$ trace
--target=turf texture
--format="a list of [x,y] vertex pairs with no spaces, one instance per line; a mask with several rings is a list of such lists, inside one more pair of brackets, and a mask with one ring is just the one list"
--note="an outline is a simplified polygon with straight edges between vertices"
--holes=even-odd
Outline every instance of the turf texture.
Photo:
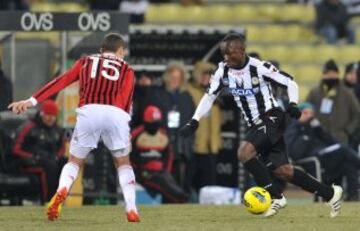
[[360,203],[344,203],[341,215],[333,219],[329,218],[329,208],[323,204],[318,204],[296,205],[290,205],[281,211],[277,216],[265,219],[260,215],[251,215],[241,206],[216,206],[182,205],[146,206],[140,208],[141,219],[141,223],[128,223],[125,219],[125,215],[120,206],[85,206],[76,208],[64,207],[60,218],[54,222],[47,221],[44,208],[40,207],[0,207],[0,230],[13,231],[30,230],[34,231],[51,230],[71,230],[101,231],[105,230],[168,231],[174,230],[223,231],[227,230],[250,231],[318,231],[338,231],[343,230],[345,231],[360,230]]

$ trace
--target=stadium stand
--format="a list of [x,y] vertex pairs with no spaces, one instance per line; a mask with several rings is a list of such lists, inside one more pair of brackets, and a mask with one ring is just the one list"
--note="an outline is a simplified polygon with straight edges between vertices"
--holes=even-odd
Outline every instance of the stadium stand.
[[[339,64],[344,64],[358,59],[358,54],[360,54],[360,47],[345,45],[333,46],[325,45],[323,40],[316,35],[313,30],[313,25],[315,18],[314,7],[310,4],[286,4],[274,1],[245,1],[245,3],[216,3],[200,5],[185,6],[173,3],[159,4],[151,4],[146,14],[146,25],[170,24],[174,25],[178,24],[205,25],[216,25],[220,28],[235,25],[245,28],[248,41],[248,50],[258,52],[263,59],[275,60],[279,61],[282,66],[295,76],[302,86],[310,86],[316,84],[319,78],[319,71],[316,71],[320,64],[330,58],[335,58]],[[58,3],[50,2],[39,2],[31,6],[31,10],[37,12],[51,11],[52,12],[84,12],[89,10],[88,6],[73,2]],[[59,36],[54,33],[17,33],[17,38],[22,39],[33,39],[35,38],[49,40],[53,45],[59,44]],[[137,43],[142,40],[140,36],[131,35],[134,40],[130,48],[136,52],[142,47]],[[354,16],[353,25],[360,27],[360,20]],[[149,34],[150,38],[156,38],[157,34]],[[357,30],[357,37],[360,41],[360,30]],[[155,64],[163,61],[152,59]],[[138,29],[133,29],[136,33],[138,33]],[[194,36],[190,36],[189,39],[194,39]],[[141,60],[140,56],[137,60]],[[176,36],[171,39],[176,39]]]

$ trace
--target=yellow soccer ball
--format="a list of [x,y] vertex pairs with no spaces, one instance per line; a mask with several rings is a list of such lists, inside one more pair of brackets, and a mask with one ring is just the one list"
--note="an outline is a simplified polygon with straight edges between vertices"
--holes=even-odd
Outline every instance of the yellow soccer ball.
[[271,197],[268,191],[265,189],[261,187],[252,187],[245,192],[243,199],[243,203],[245,207],[250,213],[255,214],[261,214],[263,213],[270,207],[271,203]]

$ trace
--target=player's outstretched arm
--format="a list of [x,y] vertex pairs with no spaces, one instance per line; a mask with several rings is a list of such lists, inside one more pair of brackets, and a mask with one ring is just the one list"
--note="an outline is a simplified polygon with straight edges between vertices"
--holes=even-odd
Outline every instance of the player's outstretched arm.
[[19,114],[24,112],[30,108],[34,106],[31,102],[30,100],[21,100],[23,101],[19,101],[11,103],[8,107],[8,109],[13,110],[11,111],[15,114]]

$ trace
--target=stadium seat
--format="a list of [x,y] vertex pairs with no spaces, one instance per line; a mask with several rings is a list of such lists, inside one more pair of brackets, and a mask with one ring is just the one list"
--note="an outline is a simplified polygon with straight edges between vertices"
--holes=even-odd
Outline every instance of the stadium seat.
[[286,63],[284,64],[280,63],[280,70],[284,71],[294,77],[295,80],[298,81],[298,69],[299,69],[298,67],[294,65],[290,65]]
[[314,86],[312,85],[300,84],[299,87],[299,96],[300,102],[305,101],[309,93]]
[[[204,20],[203,15],[208,15],[209,19],[205,22],[231,23],[246,22],[282,22],[297,21],[305,23],[314,22],[314,11],[312,6],[305,6],[298,4],[294,5],[284,4],[283,5],[277,4],[270,4],[266,3],[260,4],[249,4],[245,3],[231,4],[233,5],[219,3],[207,5],[195,6],[189,6],[185,7],[177,4],[168,3],[166,4],[151,4],[149,9],[146,14],[148,22],[175,22],[179,23],[184,21],[197,23],[199,19]],[[188,12],[193,12],[196,14],[191,14]],[[198,12],[200,9],[201,13]]]
[[262,40],[262,38],[264,35],[262,31],[263,26],[256,26],[250,25],[252,26],[247,26],[246,29],[247,40],[251,42],[258,42]]
[[314,55],[315,57],[316,55],[316,61],[322,63],[323,63],[330,59],[335,59],[333,60],[339,61],[338,58],[338,49],[336,46],[330,45],[322,45],[318,46],[317,45],[314,49],[313,47]]
[[289,21],[308,22],[313,22],[315,19],[315,13],[314,8],[312,5],[306,6],[298,4],[284,4],[281,8],[282,13],[281,16],[281,21]]
[[360,47],[355,45],[347,45],[339,47],[338,52],[337,58],[338,58],[340,62],[345,63],[354,62],[359,60],[360,58]]
[[268,20],[277,21],[281,18],[281,13],[279,13],[279,5],[275,4],[260,4],[259,6],[255,6],[258,8],[258,17],[261,18],[259,17],[263,18],[268,21]]
[[289,61],[294,62],[299,62],[310,63],[314,61],[321,54],[317,54],[316,51],[313,46],[309,45],[299,45],[291,48],[287,51],[292,53],[291,57],[289,60]]
[[265,55],[266,57],[267,50],[265,46],[252,45],[248,45],[246,49],[247,49],[247,52],[257,52],[260,56],[262,59]]
[[231,7],[231,16],[232,16],[234,21],[242,22],[259,21],[265,20],[260,17],[258,17],[258,13],[257,8],[252,5],[242,4],[237,4]]
[[281,63],[288,62],[290,58],[291,60],[292,55],[288,48],[285,46],[279,45],[276,45],[272,46],[268,46],[265,54],[261,55],[263,56],[262,58],[267,60],[271,60],[274,59]]
[[73,3],[67,2],[69,3],[62,3],[58,4],[54,3],[40,3],[32,4],[31,6],[31,10],[35,12],[83,12],[88,10],[88,7],[84,5],[78,4],[80,3]]
[[[209,15],[206,17],[208,17],[207,21],[211,23],[230,23],[234,21],[233,15],[231,12],[231,7],[226,5],[220,4],[215,4],[211,5],[202,10],[204,14]],[[206,22],[206,19],[203,21]]]
[[313,85],[317,84],[320,80],[321,74],[321,66],[317,65],[313,65],[309,64],[310,65],[301,65],[298,69],[297,74],[297,81],[304,84]]

